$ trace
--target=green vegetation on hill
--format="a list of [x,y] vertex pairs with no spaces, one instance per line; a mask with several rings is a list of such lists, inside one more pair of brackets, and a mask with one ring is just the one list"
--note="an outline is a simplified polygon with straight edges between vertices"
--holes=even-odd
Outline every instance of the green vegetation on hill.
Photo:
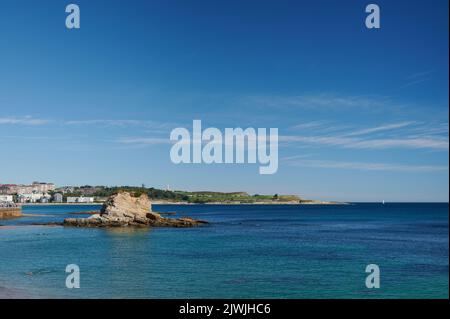
[[108,187],[98,186],[94,187],[86,186],[82,187],[74,187],[72,192],[64,194],[64,197],[81,196],[92,196],[99,199],[104,199],[118,192],[126,191],[138,196],[144,193],[148,195],[151,200],[156,200],[174,202],[201,203],[246,203],[250,204],[255,203],[285,203],[300,202],[301,200],[297,195],[258,195],[260,194],[251,195],[245,192],[232,192],[226,193],[222,192],[200,191],[195,192],[177,191],[164,190],[153,188],[126,186]]
[[270,202],[299,202],[300,200],[299,196],[289,195],[277,195],[279,194],[271,195],[250,195],[245,192],[233,192],[229,193],[217,192],[206,192],[176,192],[179,194],[183,194],[189,198],[188,202],[197,203],[209,203],[213,202],[226,203],[247,203]]

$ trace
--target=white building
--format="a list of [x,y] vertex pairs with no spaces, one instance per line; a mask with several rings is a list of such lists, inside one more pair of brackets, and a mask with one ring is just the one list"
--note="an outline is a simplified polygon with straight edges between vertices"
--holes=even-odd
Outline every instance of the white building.
[[45,195],[41,193],[29,193],[27,194],[20,194],[18,197],[18,201],[21,203],[35,203],[41,200]]
[[67,199],[67,203],[93,203],[94,201],[94,197],[86,197],[80,196],[82,197],[68,197]]
[[50,201],[52,197],[52,196],[46,193],[47,194],[45,194],[40,198],[40,202],[42,203],[46,203],[50,202]]
[[0,202],[13,202],[13,196],[11,195],[0,195]]
[[63,201],[63,195],[61,193],[57,193],[53,195],[53,202],[58,203],[62,203]]

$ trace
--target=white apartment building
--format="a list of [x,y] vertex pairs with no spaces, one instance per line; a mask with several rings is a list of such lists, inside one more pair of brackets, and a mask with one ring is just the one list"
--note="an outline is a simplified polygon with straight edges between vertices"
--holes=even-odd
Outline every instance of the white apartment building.
[[41,198],[45,197],[45,195],[41,193],[29,193],[27,194],[20,194],[18,197],[18,201],[21,203],[35,203],[41,200]]
[[51,183],[45,183],[37,182],[33,182],[33,183],[31,186],[34,192],[37,192],[46,193],[50,191],[54,191],[55,189],[55,184]]
[[67,199],[67,203],[93,203],[94,201],[94,197],[86,197],[83,196],[79,197],[68,197]]
[[47,183],[33,182],[33,184],[29,185],[20,185],[12,184],[0,185],[0,194],[12,195],[15,194],[22,194],[41,193],[45,193],[56,190],[55,189],[55,184],[51,183]]
[[63,201],[63,195],[61,193],[57,193],[53,195],[53,202],[58,203],[62,203]]
[[0,195],[0,202],[13,202],[13,196],[11,195]]

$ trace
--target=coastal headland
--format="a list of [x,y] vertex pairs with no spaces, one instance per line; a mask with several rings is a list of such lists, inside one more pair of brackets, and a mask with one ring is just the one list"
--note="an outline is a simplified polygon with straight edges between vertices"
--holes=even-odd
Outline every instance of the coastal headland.
[[346,204],[340,202],[322,201],[306,199],[298,195],[280,194],[252,194],[242,191],[227,192],[213,191],[195,191],[171,190],[168,185],[166,189],[160,189],[152,187],[138,186],[68,186],[56,187],[54,183],[43,183],[35,182],[30,185],[0,184],[0,202],[19,203],[22,205],[102,205],[111,196],[120,192],[128,192],[135,195],[146,194],[153,204],[176,205],[204,204],[221,205],[247,205],[251,204],[262,205],[269,205],[273,204],[289,205],[308,204],[329,205]]

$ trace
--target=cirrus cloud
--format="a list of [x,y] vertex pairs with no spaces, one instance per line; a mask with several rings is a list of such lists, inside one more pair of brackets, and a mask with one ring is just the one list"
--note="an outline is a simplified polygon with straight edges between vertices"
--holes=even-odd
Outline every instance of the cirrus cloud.
[[26,116],[24,117],[0,117],[0,125],[28,125],[33,126],[44,125],[50,122],[49,120],[43,119],[34,118],[30,116]]

